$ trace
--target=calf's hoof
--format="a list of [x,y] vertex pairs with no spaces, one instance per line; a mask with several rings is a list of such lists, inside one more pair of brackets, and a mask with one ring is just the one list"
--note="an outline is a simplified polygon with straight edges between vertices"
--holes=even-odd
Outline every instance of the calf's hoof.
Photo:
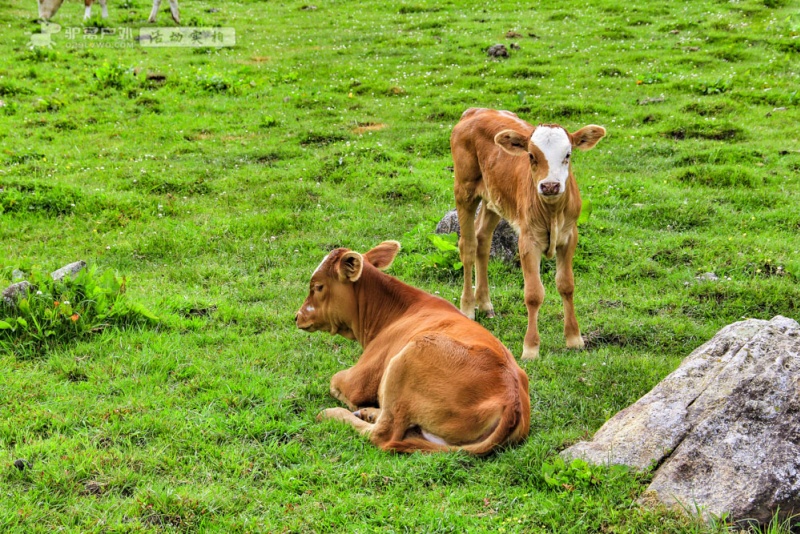
[[539,346],[532,347],[523,347],[522,360],[533,360],[539,358]]
[[583,338],[579,335],[575,336],[567,337],[566,344],[567,348],[574,349],[584,349],[585,345]]
[[362,408],[352,413],[357,417],[366,422],[371,423],[375,423],[380,413],[380,410],[376,408]]

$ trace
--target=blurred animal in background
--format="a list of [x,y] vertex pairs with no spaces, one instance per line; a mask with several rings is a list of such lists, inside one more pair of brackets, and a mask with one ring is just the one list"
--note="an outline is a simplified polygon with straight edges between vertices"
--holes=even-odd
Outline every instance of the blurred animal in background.
[[[64,0],[38,0],[39,19],[48,20],[54,17]],[[180,24],[180,18],[178,4],[178,0],[169,0],[171,15],[176,24]],[[153,0],[153,7],[147,22],[154,23],[155,21],[161,4],[161,0]],[[91,18],[91,7],[95,0],[84,0],[85,5],[84,20]],[[102,18],[108,18],[107,0],[98,0],[102,9]]]

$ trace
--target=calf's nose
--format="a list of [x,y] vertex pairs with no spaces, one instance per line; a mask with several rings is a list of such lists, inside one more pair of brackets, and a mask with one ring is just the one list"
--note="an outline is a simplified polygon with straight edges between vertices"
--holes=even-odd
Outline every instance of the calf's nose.
[[540,182],[540,191],[542,195],[549,196],[555,195],[559,193],[560,188],[560,184],[557,182]]

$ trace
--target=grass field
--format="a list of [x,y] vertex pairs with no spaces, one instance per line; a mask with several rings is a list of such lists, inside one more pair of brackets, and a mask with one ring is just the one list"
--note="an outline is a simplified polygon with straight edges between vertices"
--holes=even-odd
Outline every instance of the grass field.
[[[550,485],[543,475],[563,447],[590,436],[607,418],[641,397],[722,326],[746,317],[800,316],[800,113],[800,17],[795,0],[522,2],[360,2],[180,1],[186,26],[234,28],[237,44],[225,48],[145,47],[134,41],[151,7],[143,0],[109,2],[110,18],[87,23],[100,33],[84,34],[82,3],[68,0],[53,20],[62,30],[51,35],[52,47],[30,47],[38,26],[34,0],[1,0],[0,22],[0,290],[23,272],[47,290],[30,298],[28,316],[0,304],[0,369],[0,532],[723,532],[726,521],[704,526],[675,511],[637,506],[649,476],[604,469],[560,472],[567,485]],[[309,275],[329,250],[340,245],[364,252],[382,240],[397,239],[404,245],[390,274],[455,302],[460,293],[461,273],[430,260],[438,251],[427,237],[453,202],[449,134],[461,113],[470,106],[508,109],[533,123],[558,122],[572,131],[591,122],[609,130],[596,149],[576,156],[573,166],[583,195],[594,207],[575,254],[576,310],[588,348],[580,353],[564,350],[561,309],[551,261],[542,266],[547,295],[540,316],[542,358],[521,364],[531,378],[532,426],[527,442],[480,460],[457,454],[399,456],[380,452],[344,425],[315,422],[317,411],[337,404],[327,393],[330,376],[355,362],[361,350],[353,341],[297,331],[292,319],[306,294]],[[519,267],[492,261],[489,272],[497,318],[481,321],[519,357],[527,321]],[[80,258],[95,270],[83,280],[106,304],[92,308],[81,291],[46,284],[47,273]],[[484,49],[500,42],[510,48],[510,58],[490,59]],[[173,27],[167,11],[158,20],[165,31]],[[717,281],[695,278],[706,271],[716,273]]]

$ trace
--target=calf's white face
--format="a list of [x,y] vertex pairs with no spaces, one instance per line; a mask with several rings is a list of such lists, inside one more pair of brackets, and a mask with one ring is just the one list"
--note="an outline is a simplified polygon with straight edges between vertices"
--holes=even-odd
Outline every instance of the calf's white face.
[[562,127],[541,125],[534,130],[530,142],[529,153],[545,161],[537,161],[538,167],[546,167],[547,171],[543,178],[537,182],[537,190],[540,195],[546,196],[561,195],[565,190],[570,171],[570,157],[572,149],[572,144],[567,133]]
[[589,150],[606,134],[604,127],[593,125],[584,127],[572,134],[559,125],[539,125],[533,132],[530,138],[514,130],[504,130],[495,135],[495,143],[506,152],[515,156],[527,155],[530,161],[531,175],[540,198],[547,202],[554,202],[565,193],[568,180],[571,174],[571,157],[572,149]]

